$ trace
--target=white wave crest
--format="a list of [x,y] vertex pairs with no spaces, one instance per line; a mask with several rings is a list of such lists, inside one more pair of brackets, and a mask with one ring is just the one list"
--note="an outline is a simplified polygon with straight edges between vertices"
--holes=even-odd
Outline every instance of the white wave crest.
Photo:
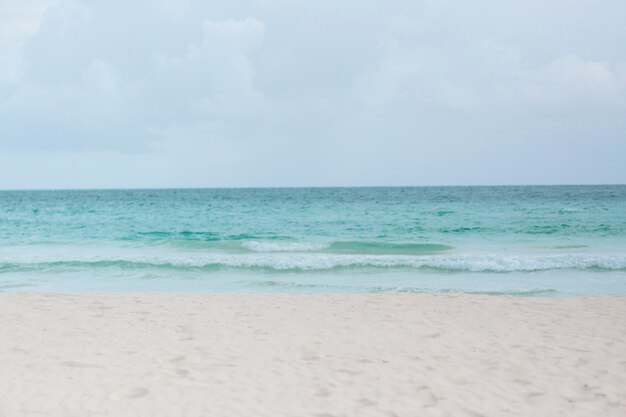
[[286,247],[276,246],[257,248],[266,252],[235,254],[161,251],[153,251],[146,249],[132,249],[105,251],[95,248],[91,250],[52,249],[35,253],[10,251],[0,252],[0,271],[4,268],[18,268],[38,265],[44,268],[71,267],[81,268],[81,264],[92,264],[107,267],[114,263],[121,263],[116,266],[122,268],[131,267],[125,263],[133,263],[135,268],[156,268],[163,267],[186,268],[260,268],[278,271],[298,270],[303,271],[321,271],[339,268],[364,269],[372,268],[381,269],[403,268],[466,272],[527,272],[557,270],[593,270],[626,271],[626,253],[616,253],[604,255],[584,253],[574,254],[546,254],[542,255],[502,254],[449,254],[416,256],[410,255],[333,254],[325,253],[311,253],[304,250],[317,250],[308,244],[303,248],[290,243]]
[[479,255],[431,256],[373,255],[300,254],[267,254],[263,255],[202,257],[184,259],[183,264],[199,267],[212,265],[236,268],[265,268],[273,270],[289,270],[320,271],[338,268],[402,268],[476,272],[528,272],[571,269],[578,270],[600,269],[605,270],[626,270],[626,256],[577,256],[573,255],[533,257],[525,256]]

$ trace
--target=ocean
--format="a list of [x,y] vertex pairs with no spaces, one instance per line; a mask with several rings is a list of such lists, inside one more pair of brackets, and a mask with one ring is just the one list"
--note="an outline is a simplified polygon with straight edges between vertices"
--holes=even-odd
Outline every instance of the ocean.
[[175,291],[254,292],[456,292],[526,296],[608,295],[626,294],[626,185],[595,186],[513,186],[208,189],[37,191],[0,191],[0,291]]

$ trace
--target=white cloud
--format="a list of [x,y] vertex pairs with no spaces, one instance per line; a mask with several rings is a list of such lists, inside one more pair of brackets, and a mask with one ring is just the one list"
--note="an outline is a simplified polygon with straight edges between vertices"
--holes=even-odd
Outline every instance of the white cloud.
[[[626,38],[626,28],[617,17],[626,11],[626,5],[608,1],[573,0],[565,10],[560,0],[496,3],[484,0],[473,3],[425,0],[314,2],[274,0],[209,3],[197,0],[122,1],[90,2],[83,0],[27,1],[7,0],[0,7],[0,128],[0,164],[9,157],[33,168],[32,183],[38,183],[37,158],[51,158],[43,166],[76,162],[99,186],[106,186],[105,165],[117,163],[121,172],[110,185],[121,185],[132,173],[133,185],[277,185],[489,182],[495,171],[504,182],[532,182],[525,161],[537,162],[537,178],[550,182],[563,182],[549,163],[576,170],[572,162],[582,155],[593,155],[601,166],[593,176],[602,182],[626,181],[626,171],[618,169],[617,155],[625,153],[626,51],[618,40]],[[71,172],[64,168],[55,183],[72,185]],[[19,170],[17,161],[0,171],[7,178]],[[596,152],[603,148],[612,150],[603,155]],[[133,160],[142,170],[131,169]]]
[[231,50],[247,50],[252,47],[256,46],[262,41],[265,34],[265,27],[263,23],[257,19],[253,18],[248,18],[241,20],[229,19],[221,21],[216,21],[206,20],[203,24],[203,32],[205,36],[205,42],[218,45],[222,48],[225,47]]
[[5,82],[19,82],[22,78],[22,70],[23,48],[30,38],[32,38],[38,31],[44,18],[45,11],[53,4],[53,0],[25,0],[16,2],[8,1],[0,3],[0,83]]
[[180,101],[182,105],[187,106],[192,102],[214,98],[224,100],[232,98],[240,99],[254,94],[254,71],[246,55],[251,49],[262,42],[264,34],[264,24],[256,19],[248,18],[243,20],[207,21],[203,22],[203,41],[198,44],[190,44],[184,56],[175,56],[159,55],[155,56],[155,65],[153,73],[148,75],[149,82],[154,84],[146,88],[159,89],[167,93],[168,97],[163,99]]
[[[231,118],[254,111],[263,104],[263,95],[254,88],[254,72],[247,56],[250,50],[262,42],[265,30],[262,22],[251,17],[242,20],[206,21],[202,24],[202,40],[189,45],[184,54],[176,56],[157,54],[153,57],[152,66],[133,78],[127,75],[115,65],[97,57],[90,61],[79,78],[71,82],[36,84],[24,83],[15,88],[4,102],[0,101],[0,113],[6,120],[0,127],[0,146],[12,148],[60,148],[136,150],[146,147],[150,141],[162,136],[169,126]],[[28,123],[28,119],[38,119],[38,124]]]
[[96,60],[90,64],[85,73],[85,87],[89,90],[91,90],[93,94],[106,97],[116,98],[120,98],[122,93],[122,89],[120,85],[118,71],[114,66],[104,61]]
[[422,64],[418,56],[414,53],[393,40],[382,41],[379,48],[381,56],[376,68],[360,76],[356,81],[356,93],[361,97],[365,104],[371,107],[377,107],[389,105],[403,95],[415,93],[412,89],[421,84],[420,71]]
[[548,80],[576,90],[596,94],[612,93],[617,87],[617,80],[613,73],[608,62],[604,61],[587,61],[580,59],[576,54],[563,57],[558,57],[550,62],[545,71],[545,75]]

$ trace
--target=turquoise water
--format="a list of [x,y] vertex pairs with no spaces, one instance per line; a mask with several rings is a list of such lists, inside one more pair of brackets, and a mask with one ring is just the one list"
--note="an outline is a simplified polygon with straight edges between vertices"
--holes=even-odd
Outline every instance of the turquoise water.
[[522,295],[569,295],[626,294],[626,186],[523,186],[515,187],[394,187],[366,188],[209,189],[74,191],[0,191],[0,291],[47,290],[89,290],[351,292],[389,291],[499,293]]

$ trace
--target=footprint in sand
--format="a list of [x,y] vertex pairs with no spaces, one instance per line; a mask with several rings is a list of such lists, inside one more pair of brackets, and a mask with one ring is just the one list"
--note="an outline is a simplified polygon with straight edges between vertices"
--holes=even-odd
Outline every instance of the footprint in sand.
[[177,376],[182,378],[187,376],[189,373],[190,372],[186,369],[180,368],[176,368],[168,371],[170,372]]
[[144,388],[138,387],[133,387],[112,395],[112,398],[116,400],[120,400],[135,399],[140,398],[146,396],[149,392],[149,390]]
[[69,367],[76,368],[102,368],[102,366],[100,365],[88,363],[72,361],[64,361],[63,360],[62,365]]

